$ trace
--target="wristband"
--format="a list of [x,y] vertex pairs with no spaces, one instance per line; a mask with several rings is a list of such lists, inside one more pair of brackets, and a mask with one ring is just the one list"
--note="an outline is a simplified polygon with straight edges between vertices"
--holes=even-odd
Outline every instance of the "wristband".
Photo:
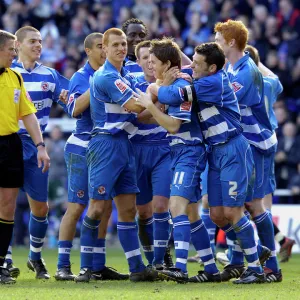
[[40,143],[36,144],[36,148],[39,148],[37,147],[41,146],[45,147],[45,143],[43,142],[38,142]]

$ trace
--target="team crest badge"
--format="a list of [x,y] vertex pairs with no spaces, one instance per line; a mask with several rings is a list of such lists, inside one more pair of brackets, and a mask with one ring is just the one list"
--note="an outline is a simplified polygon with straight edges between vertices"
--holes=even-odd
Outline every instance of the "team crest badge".
[[49,91],[49,84],[46,82],[42,82],[41,85],[42,90],[45,91]]
[[79,190],[77,193],[77,197],[79,198],[83,198],[84,196],[84,191],[83,190]]
[[242,89],[243,88],[243,84],[242,86],[239,82],[233,82],[232,85],[233,89],[235,93]]
[[105,194],[106,192],[105,187],[104,186],[100,186],[98,189],[98,193],[101,195]]

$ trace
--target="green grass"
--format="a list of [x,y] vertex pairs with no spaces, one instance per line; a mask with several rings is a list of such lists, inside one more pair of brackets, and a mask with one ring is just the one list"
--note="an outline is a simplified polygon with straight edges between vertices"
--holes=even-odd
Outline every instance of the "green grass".
[[[35,274],[27,269],[26,264],[27,250],[23,249],[15,249],[13,254],[15,265],[21,269],[21,273],[15,285],[7,286],[0,286],[0,299],[29,299],[40,299],[38,300],[50,299],[54,300],[61,299],[92,299],[141,299],[145,300],[152,299],[178,299],[182,300],[189,299],[193,300],[204,299],[220,299],[224,300],[231,299],[249,299],[253,300],[258,299],[300,299],[300,255],[293,255],[289,262],[281,265],[283,273],[284,279],[282,283],[278,283],[257,285],[237,286],[229,282],[225,283],[187,284],[179,284],[172,282],[138,283],[124,282],[94,281],[87,284],[77,284],[74,282],[56,282],[53,276],[56,270],[57,252],[53,250],[43,250],[43,256],[47,264],[47,268],[52,276],[49,281],[41,281],[35,279]],[[127,272],[127,263],[124,255],[120,249],[107,249],[107,265],[115,268],[122,272]],[[73,265],[72,270],[77,273],[79,270],[79,255],[78,251],[73,251],[72,256]],[[198,264],[189,264],[188,267],[190,276],[195,274],[198,270]]]

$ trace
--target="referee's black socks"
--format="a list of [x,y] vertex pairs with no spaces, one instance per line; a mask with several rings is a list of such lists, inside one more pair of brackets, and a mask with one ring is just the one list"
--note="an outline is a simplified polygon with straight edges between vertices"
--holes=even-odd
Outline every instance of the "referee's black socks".
[[9,245],[12,237],[14,224],[14,220],[5,220],[0,218],[0,266],[3,266]]

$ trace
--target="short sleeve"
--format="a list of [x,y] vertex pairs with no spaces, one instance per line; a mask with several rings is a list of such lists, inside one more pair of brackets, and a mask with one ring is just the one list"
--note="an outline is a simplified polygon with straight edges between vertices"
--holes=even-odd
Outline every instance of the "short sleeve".
[[[134,90],[128,85],[132,83],[131,82],[123,80],[119,77],[117,73],[110,72],[112,73],[100,74],[99,76],[98,74],[94,75],[93,80],[94,90],[93,88],[94,96],[97,100],[101,101],[108,97],[110,103],[114,103],[118,104],[122,106],[129,100],[133,97]],[[105,96],[107,97],[100,97]]]
[[183,102],[183,103],[177,106],[169,106],[168,111],[168,115],[174,118],[182,120],[182,121],[191,122],[192,103],[190,102]]

